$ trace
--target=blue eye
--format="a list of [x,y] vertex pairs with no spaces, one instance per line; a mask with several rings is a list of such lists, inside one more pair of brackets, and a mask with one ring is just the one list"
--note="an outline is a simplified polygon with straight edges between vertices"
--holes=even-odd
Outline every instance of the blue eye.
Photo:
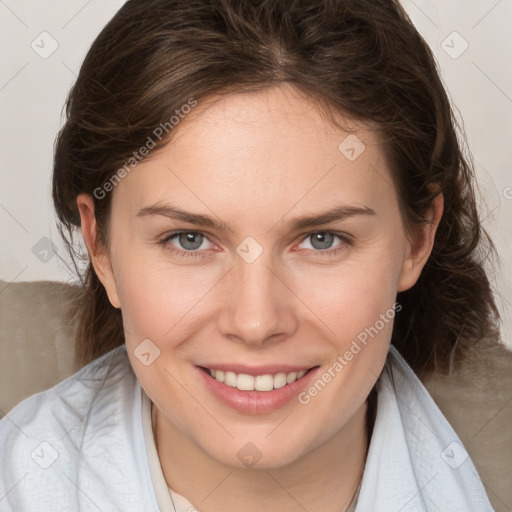
[[[319,231],[307,234],[301,243],[309,242],[310,248],[313,252],[314,255],[327,256],[332,256],[345,248],[352,243],[348,235],[335,234],[335,233],[327,231]],[[336,241],[337,238],[340,242],[333,250],[332,248]]]
[[310,244],[312,245],[313,249],[320,250],[330,249],[333,244],[336,235],[332,233],[328,232],[316,232],[307,236],[306,240],[310,240]]
[[[172,233],[159,242],[159,244],[174,253],[180,257],[198,257],[207,255],[204,247],[200,249],[204,242],[209,240],[201,233],[192,231],[182,231],[178,232]],[[177,242],[178,246],[173,242]]]
[[[212,256],[209,250],[213,245],[205,235],[199,232],[193,231],[180,231],[171,233],[159,241],[159,245],[170,251],[178,257],[183,258],[191,257],[194,258]],[[306,234],[303,238],[300,245],[304,244],[308,241],[310,247],[306,247],[310,255],[326,257],[331,257],[346,249],[351,243],[351,237],[348,235],[335,233],[327,231],[318,231]]]
[[194,232],[181,232],[183,233],[178,233],[172,238],[178,241],[181,246],[186,250],[193,251],[199,249],[202,244],[204,237],[202,234]]

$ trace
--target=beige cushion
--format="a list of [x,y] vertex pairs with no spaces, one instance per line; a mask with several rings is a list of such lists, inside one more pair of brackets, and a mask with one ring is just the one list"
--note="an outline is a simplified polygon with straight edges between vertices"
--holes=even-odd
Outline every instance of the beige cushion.
[[77,306],[79,289],[73,286],[54,282],[46,282],[8,283],[0,280],[0,417],[7,412],[21,400],[35,393],[50,387],[74,372],[74,316]]
[[[446,376],[434,375],[425,381],[425,385],[461,439],[478,470],[496,512],[509,512],[512,508],[512,353],[503,346],[493,343],[481,343],[457,370]],[[77,286],[54,282],[10,283],[0,281],[0,415],[6,414],[14,405],[26,397],[52,386],[75,371],[73,349],[74,317],[80,298]]]
[[469,355],[458,370],[447,376],[434,375],[424,383],[432,396],[460,438],[476,467],[492,504],[497,512],[512,512],[512,352],[503,345],[494,343],[483,343]]

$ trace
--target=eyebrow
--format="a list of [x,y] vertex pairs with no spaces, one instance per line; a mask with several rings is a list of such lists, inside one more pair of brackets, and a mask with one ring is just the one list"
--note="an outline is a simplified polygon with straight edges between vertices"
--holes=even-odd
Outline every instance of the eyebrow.
[[[206,215],[189,212],[168,204],[164,205],[157,205],[145,207],[138,212],[137,217],[142,217],[156,215],[178,220],[193,224],[210,228],[220,231],[226,231],[233,232],[232,228],[221,220]],[[303,216],[292,219],[289,223],[290,227],[294,230],[298,230],[321,225],[360,215],[369,216],[376,215],[376,211],[366,206],[339,206],[327,211],[312,215]]]

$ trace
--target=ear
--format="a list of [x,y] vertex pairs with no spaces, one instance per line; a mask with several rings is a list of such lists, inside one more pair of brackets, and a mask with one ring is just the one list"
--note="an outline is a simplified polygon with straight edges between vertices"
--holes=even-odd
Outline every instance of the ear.
[[444,205],[444,200],[443,196],[440,192],[433,200],[432,206],[428,222],[418,227],[409,244],[405,260],[404,260],[398,283],[398,291],[404,291],[410,288],[417,282],[422,270],[430,255],[434,244],[435,234],[443,213]]
[[117,287],[107,248],[101,243],[98,237],[98,228],[95,216],[94,202],[92,196],[83,193],[78,195],[77,200],[77,204],[80,215],[82,233],[89,255],[93,268],[104,287],[111,303],[116,308],[120,308],[120,303],[117,290]]

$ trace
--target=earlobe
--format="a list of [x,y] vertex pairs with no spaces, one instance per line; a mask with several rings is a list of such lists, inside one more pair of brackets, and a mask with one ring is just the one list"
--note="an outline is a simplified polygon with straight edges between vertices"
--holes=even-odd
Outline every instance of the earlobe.
[[116,282],[108,252],[99,239],[93,199],[90,195],[83,193],[78,195],[77,200],[77,204],[80,215],[82,235],[88,250],[89,256],[95,272],[103,285],[111,303],[115,308],[120,308],[120,303],[118,295]]
[[404,260],[398,283],[398,292],[404,291],[412,287],[417,281],[423,268],[431,254],[433,247],[435,238],[435,234],[440,222],[443,213],[444,205],[444,196],[440,193],[433,200],[430,217],[426,223],[418,227],[417,231],[408,248],[408,252]]

